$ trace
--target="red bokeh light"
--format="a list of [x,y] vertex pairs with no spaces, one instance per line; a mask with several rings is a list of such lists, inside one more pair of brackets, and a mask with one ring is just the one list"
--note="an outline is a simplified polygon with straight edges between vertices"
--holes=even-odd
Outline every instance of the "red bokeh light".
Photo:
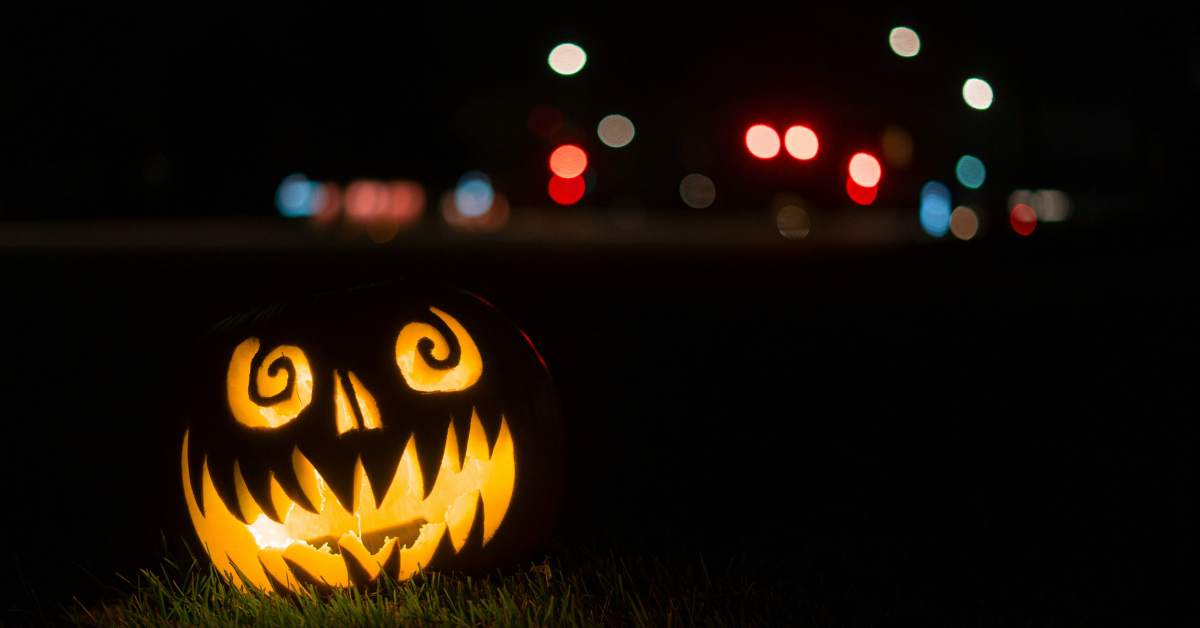
[[749,128],[745,137],[746,146],[755,157],[762,159],[774,158],[780,151],[780,138],[775,130],[765,124],[757,124]]
[[869,205],[876,199],[878,191],[878,186],[872,186],[868,187],[860,185],[850,178],[847,182],[847,193],[854,202],[861,205]]
[[365,222],[382,213],[388,204],[388,190],[383,184],[377,181],[356,180],[350,184],[345,193],[345,212],[352,221]]
[[584,172],[587,166],[587,155],[582,149],[574,145],[563,145],[556,149],[550,157],[550,169],[557,176],[566,179],[577,178]]
[[868,188],[877,186],[881,177],[881,167],[877,159],[871,155],[866,153],[856,153],[851,159],[849,163],[849,178],[861,186]]
[[1025,236],[1030,235],[1036,227],[1037,223],[1037,217],[1035,212],[1030,206],[1023,204],[1017,204],[1012,210],[1010,216],[1010,221],[1013,228],[1018,234]]
[[384,213],[389,219],[394,220],[403,225],[416,221],[421,215],[425,206],[425,195],[424,190],[420,184],[413,181],[393,181],[388,186],[390,203]]
[[555,174],[551,179],[548,186],[549,194],[554,201],[561,205],[570,205],[580,201],[586,190],[586,184],[582,177],[564,178]]
[[562,125],[563,119],[562,115],[555,107],[548,105],[542,105],[535,108],[530,114],[528,118],[528,126],[533,133],[542,137],[549,137],[559,130]]
[[334,183],[322,183],[323,192],[322,196],[324,201],[312,216],[312,220],[319,225],[326,226],[336,219],[342,210],[342,193],[340,188]]
[[817,136],[810,128],[800,125],[790,127],[786,132],[784,142],[788,153],[798,160],[810,160],[817,154],[819,145]]

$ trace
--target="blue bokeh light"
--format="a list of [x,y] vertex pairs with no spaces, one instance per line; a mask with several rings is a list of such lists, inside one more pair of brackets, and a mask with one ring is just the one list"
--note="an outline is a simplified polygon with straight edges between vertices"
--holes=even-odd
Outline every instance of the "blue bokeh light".
[[485,173],[473,171],[465,174],[461,177],[456,187],[454,197],[457,209],[462,215],[470,217],[478,217],[487,213],[492,207],[494,200],[494,193],[490,179]]
[[950,190],[942,183],[935,181],[930,181],[922,188],[919,217],[923,229],[930,235],[934,237],[942,237],[949,231],[951,211]]
[[285,178],[278,187],[275,197],[276,207],[283,216],[291,218],[310,216],[317,212],[318,206],[313,202],[319,184],[311,181],[303,173],[295,173]]
[[965,186],[973,189],[978,188],[983,184],[986,177],[986,170],[983,163],[980,159],[969,155],[964,155],[958,162],[956,169],[956,175],[960,183]]

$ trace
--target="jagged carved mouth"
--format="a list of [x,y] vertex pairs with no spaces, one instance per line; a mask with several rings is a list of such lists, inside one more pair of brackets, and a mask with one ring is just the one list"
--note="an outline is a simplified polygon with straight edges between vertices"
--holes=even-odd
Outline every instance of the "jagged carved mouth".
[[[384,572],[396,580],[405,580],[430,561],[446,535],[456,553],[464,547],[482,507],[482,544],[488,544],[504,517],[512,497],[515,475],[513,440],[503,417],[494,447],[489,450],[487,436],[478,417],[473,414],[464,457],[460,458],[455,429],[450,424],[441,465],[432,490],[426,496],[414,439],[408,441],[386,495],[378,502],[360,461],[356,464],[354,504],[342,504],[297,447],[292,461],[303,492],[317,513],[298,507],[272,477],[270,506],[262,509],[246,489],[236,461],[234,471],[239,508],[247,523],[235,516],[216,493],[205,459],[202,478],[205,512],[201,512],[189,479],[188,436],[184,437],[182,465],[186,501],[198,535],[218,568],[233,575],[235,566],[254,585],[282,593],[311,585],[324,592],[336,587],[373,585]],[[264,510],[278,514],[278,522],[265,514]]]

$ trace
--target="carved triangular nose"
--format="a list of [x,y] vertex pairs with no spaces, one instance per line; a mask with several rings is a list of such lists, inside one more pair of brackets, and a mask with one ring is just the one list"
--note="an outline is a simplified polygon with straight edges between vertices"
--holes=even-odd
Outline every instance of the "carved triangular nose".
[[334,370],[335,387],[336,424],[339,435],[351,430],[360,429],[377,429],[383,427],[377,405],[373,397],[353,372],[348,370],[349,392],[343,383],[343,379],[339,372]]

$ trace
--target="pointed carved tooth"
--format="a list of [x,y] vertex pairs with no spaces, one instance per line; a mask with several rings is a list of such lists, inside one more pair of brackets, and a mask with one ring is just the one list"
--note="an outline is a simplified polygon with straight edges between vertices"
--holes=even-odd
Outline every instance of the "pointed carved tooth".
[[339,499],[337,499],[340,506],[350,515],[354,515],[358,510],[361,501],[362,485],[364,477],[363,465],[362,465],[361,457],[356,460],[353,478],[351,481],[351,504],[348,506]]
[[[410,437],[397,470],[397,475],[392,484],[392,490],[405,491],[419,500],[424,498],[424,481],[415,442],[415,437]],[[408,475],[407,485],[400,481],[402,472]]]
[[473,408],[467,446],[466,457],[486,461],[490,458],[487,441],[487,435],[475,410]]
[[368,475],[365,471],[360,456],[357,465],[362,471],[359,475],[359,486],[357,496],[358,501],[355,512],[359,517],[360,522],[373,517],[377,512],[375,494]]
[[321,494],[319,483],[319,475],[312,464],[300,451],[297,445],[293,450],[292,459],[293,468],[302,492],[310,505],[300,504],[306,510],[315,514],[320,514],[324,506],[324,500]]
[[272,588],[281,596],[285,596],[297,588],[297,584],[283,558],[284,549],[269,547],[259,551],[258,559]]
[[271,504],[274,512],[267,512],[263,509],[265,514],[271,519],[281,524],[285,522],[289,512],[294,503],[287,495],[272,472],[270,484],[271,486]]
[[283,551],[282,558],[300,584],[314,586],[323,596],[332,593],[332,588],[349,586],[349,580],[345,562],[338,556],[332,554],[327,547],[322,551],[302,543],[293,543]]
[[453,421],[451,420],[448,430],[445,446],[442,467],[451,469],[453,473],[457,473],[461,472],[461,459],[459,455],[459,451],[456,432]]
[[373,397],[362,384],[352,371],[348,373],[349,377],[361,415],[364,429],[377,429],[382,427],[379,410]]
[[340,553],[345,563],[350,580],[357,586],[367,586],[376,580],[386,564],[392,559],[392,554],[398,551],[396,539],[390,539],[379,551],[372,555],[362,543],[358,537],[351,533],[346,533],[338,541]]
[[449,530],[450,537],[456,553],[460,551],[465,543],[473,525],[480,492],[476,490],[461,496],[456,499],[446,515],[446,524]]
[[484,506],[484,521],[483,542],[484,546],[491,540],[504,518],[511,501],[515,479],[514,450],[513,440],[505,419],[502,417],[500,432],[490,456],[491,475],[481,485],[481,494]]
[[334,378],[336,417],[338,434],[340,435],[352,430],[358,429],[358,425],[346,394],[343,387],[341,378],[337,370],[334,370]]
[[251,495],[241,472],[239,462],[235,459],[234,466],[234,479],[239,511],[236,515],[241,522],[245,524],[252,524],[262,512]]
[[360,505],[360,514],[364,536],[369,536],[378,530],[383,530],[395,526],[399,522],[406,524],[421,516],[422,494],[424,487],[420,469],[417,459],[415,440],[410,438],[404,450],[388,489],[376,507],[364,497]]
[[233,515],[216,494],[206,460],[201,464],[201,497],[210,506],[205,514],[200,512],[197,497],[189,480],[190,474],[187,445],[185,440],[181,463],[184,481],[184,491],[189,513],[202,547],[209,552],[213,564],[219,572],[227,574],[235,586],[242,587],[241,579],[235,575],[235,565],[256,585],[264,588],[269,586],[264,574],[255,559],[258,549],[248,528]]
[[400,553],[400,571],[397,579],[402,581],[410,578],[417,572],[418,568],[428,565],[436,550],[446,529],[446,525],[442,523],[429,523],[423,527],[418,538],[410,548],[402,549]]

